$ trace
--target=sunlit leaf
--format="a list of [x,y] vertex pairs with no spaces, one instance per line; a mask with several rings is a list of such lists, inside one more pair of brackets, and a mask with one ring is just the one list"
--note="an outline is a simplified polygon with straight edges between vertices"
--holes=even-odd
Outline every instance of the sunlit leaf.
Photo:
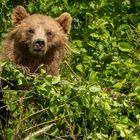
[[52,84],[58,84],[56,83],[60,82],[60,76],[56,76],[58,77],[54,77],[52,80]]
[[110,110],[111,108],[108,102],[105,102],[105,109]]
[[95,82],[96,76],[97,73],[95,71],[91,71],[89,77],[89,81],[91,82]]
[[121,51],[126,52],[131,52],[133,49],[133,47],[130,43],[126,42],[119,42],[118,45],[118,47]]
[[89,41],[88,44],[89,46],[94,47],[95,47],[95,43],[93,41]]
[[34,5],[35,4],[31,3],[27,6],[28,11],[31,13],[33,13],[34,9]]
[[76,69],[80,71],[81,72],[83,72],[83,68],[82,64],[78,64],[76,67]]
[[92,92],[97,92],[101,91],[101,90],[100,86],[92,86],[88,89]]

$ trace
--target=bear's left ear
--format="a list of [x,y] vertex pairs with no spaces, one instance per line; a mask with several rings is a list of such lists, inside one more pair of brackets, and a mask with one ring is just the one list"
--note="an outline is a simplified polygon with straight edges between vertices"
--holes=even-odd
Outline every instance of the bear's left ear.
[[18,6],[13,10],[11,19],[12,23],[12,25],[17,25],[18,24],[25,18],[29,15],[26,11],[23,6]]
[[61,25],[63,29],[66,34],[69,33],[69,32],[71,28],[72,18],[70,14],[68,13],[64,13],[60,15],[57,20],[60,25]]

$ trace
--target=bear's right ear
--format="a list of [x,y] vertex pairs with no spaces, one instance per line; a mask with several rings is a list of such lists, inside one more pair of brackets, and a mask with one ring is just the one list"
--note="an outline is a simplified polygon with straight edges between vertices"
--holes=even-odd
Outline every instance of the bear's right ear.
[[13,11],[11,19],[12,23],[12,25],[15,25],[19,24],[22,20],[28,16],[30,15],[26,12],[26,11],[23,6],[17,6]]

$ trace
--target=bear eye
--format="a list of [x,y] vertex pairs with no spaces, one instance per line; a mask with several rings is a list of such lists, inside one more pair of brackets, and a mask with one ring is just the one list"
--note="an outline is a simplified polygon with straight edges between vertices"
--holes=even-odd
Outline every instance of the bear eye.
[[33,29],[29,29],[28,32],[28,33],[33,34],[34,32],[34,30]]
[[47,31],[46,34],[47,36],[51,37],[52,36],[52,32],[51,31]]

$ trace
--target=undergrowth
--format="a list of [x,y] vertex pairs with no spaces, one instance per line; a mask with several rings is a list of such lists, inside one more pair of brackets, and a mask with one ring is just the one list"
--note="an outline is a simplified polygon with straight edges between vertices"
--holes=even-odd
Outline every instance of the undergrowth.
[[[46,74],[46,73],[43,69],[39,75],[37,75],[28,77],[24,75],[18,70],[14,69],[11,63],[4,63],[3,65],[5,73],[3,79],[10,82],[3,88],[3,100],[5,104],[5,108],[10,111],[10,115],[8,120],[6,120],[6,125],[1,131],[3,138],[7,140],[14,139],[18,139],[16,138],[27,140],[32,138],[37,139],[73,139],[77,140],[90,139],[120,139],[118,138],[134,139],[138,140],[140,137],[140,127],[139,129],[140,117],[139,111],[140,105],[140,94],[139,96],[140,87],[138,86],[133,89],[130,93],[126,95],[111,89],[102,87],[98,84],[93,83],[89,81],[85,81],[81,80],[72,73],[68,80],[66,77],[52,77]],[[16,81],[17,83],[13,85],[12,81]],[[29,90],[25,89],[25,85]],[[12,88],[17,89],[12,91]],[[23,88],[23,90],[19,89]]]
[[69,140],[123,140],[140,140],[140,22],[140,5],[139,0],[88,0],[77,1],[69,0],[35,0],[20,0],[16,1],[6,0],[2,0],[0,4],[0,24],[0,40],[5,39],[5,33],[9,31],[11,25],[10,20],[12,9],[18,5],[24,6],[30,14],[37,13],[48,15],[55,17],[64,12],[69,12],[72,16],[73,20],[71,33],[69,34],[71,45],[71,55],[62,64],[60,77],[50,77],[43,69],[39,74],[27,76],[15,68],[9,63],[3,63],[2,66],[4,70],[1,76],[2,83],[4,83],[0,95],[3,96],[3,103],[0,107],[1,116],[2,123],[0,131],[1,137],[5,140],[15,140],[20,139],[27,140],[31,139],[38,140],[48,140],[52,139]]

